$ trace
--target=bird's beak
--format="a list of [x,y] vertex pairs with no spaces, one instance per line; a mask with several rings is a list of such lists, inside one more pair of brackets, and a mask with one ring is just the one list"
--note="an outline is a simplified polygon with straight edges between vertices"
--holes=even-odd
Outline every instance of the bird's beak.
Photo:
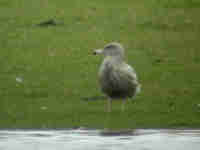
[[97,49],[93,51],[94,56],[95,55],[102,54],[103,52],[103,50],[101,49]]

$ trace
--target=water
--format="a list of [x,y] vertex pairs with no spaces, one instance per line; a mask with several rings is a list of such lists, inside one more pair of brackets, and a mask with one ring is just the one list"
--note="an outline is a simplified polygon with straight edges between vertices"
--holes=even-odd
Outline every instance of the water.
[[200,130],[158,130],[142,129],[131,131],[112,132],[108,131],[97,130],[75,129],[69,130],[64,130],[0,130],[0,150],[191,150],[200,150]]

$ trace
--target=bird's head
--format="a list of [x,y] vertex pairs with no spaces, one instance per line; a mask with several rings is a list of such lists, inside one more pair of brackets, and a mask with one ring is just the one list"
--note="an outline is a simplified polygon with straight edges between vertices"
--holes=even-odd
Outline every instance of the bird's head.
[[116,42],[111,42],[113,43],[110,43],[106,45],[105,46],[103,49],[97,49],[93,51],[94,55],[103,54],[106,58],[107,56],[116,57],[123,58],[124,56],[124,49],[121,44],[120,44]]

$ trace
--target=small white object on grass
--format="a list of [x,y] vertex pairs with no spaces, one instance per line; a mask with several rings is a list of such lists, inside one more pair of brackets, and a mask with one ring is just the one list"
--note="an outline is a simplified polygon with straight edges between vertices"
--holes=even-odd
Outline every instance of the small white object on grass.
[[16,77],[16,82],[21,83],[23,82],[23,78],[21,77]]
[[104,58],[103,62],[100,67],[99,72],[99,81],[102,92],[108,97],[108,104],[107,111],[110,112],[111,110],[111,103],[113,99],[123,99],[122,106],[122,111],[126,110],[125,109],[125,105],[126,99],[133,97],[138,93],[140,92],[140,88],[141,86],[138,81],[136,73],[134,69],[124,61],[124,49],[121,44],[115,42],[108,44],[102,49],[93,50],[95,55],[99,54],[103,54]]
[[48,108],[45,106],[41,106],[40,109],[42,110],[46,110]]

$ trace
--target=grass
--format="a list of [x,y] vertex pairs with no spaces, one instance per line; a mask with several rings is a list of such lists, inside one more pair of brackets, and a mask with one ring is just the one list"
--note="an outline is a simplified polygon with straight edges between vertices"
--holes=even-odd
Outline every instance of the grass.
[[[173,128],[181,127],[194,128],[200,127],[200,70],[200,53],[199,49],[200,35],[200,22],[199,18],[200,4],[198,0],[123,0],[100,0],[102,1],[78,0],[69,1],[63,0],[57,1],[53,0],[15,1],[0,0],[0,52],[0,128],[60,128],[77,127],[81,126],[93,128]],[[113,107],[113,111],[109,114],[104,112],[105,98],[100,98],[104,95],[100,92],[97,80],[97,74],[102,58],[96,57],[92,55],[92,49],[99,48],[110,41],[116,41],[120,42],[125,46],[126,50],[127,61],[133,66],[138,73],[142,88],[141,94],[136,97],[134,101],[128,102],[127,111],[123,113],[120,112],[121,102],[114,102]],[[44,27],[36,26],[41,22],[52,18],[65,23],[63,25]]]

